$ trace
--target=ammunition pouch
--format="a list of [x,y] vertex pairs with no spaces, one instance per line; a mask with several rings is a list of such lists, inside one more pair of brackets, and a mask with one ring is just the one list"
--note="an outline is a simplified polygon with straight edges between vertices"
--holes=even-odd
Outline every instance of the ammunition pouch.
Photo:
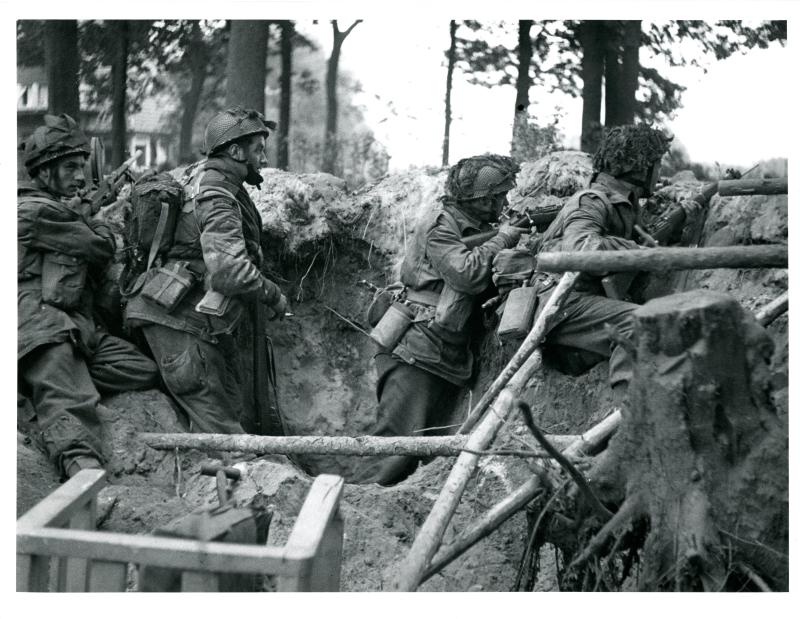
[[78,258],[60,253],[48,252],[43,254],[41,281],[43,302],[64,310],[71,310],[78,307],[86,282],[88,266],[86,262]]
[[141,292],[142,297],[164,309],[168,313],[173,311],[194,285],[196,280],[194,275],[187,267],[188,263],[184,261],[178,261],[157,269],[154,276],[142,287]]

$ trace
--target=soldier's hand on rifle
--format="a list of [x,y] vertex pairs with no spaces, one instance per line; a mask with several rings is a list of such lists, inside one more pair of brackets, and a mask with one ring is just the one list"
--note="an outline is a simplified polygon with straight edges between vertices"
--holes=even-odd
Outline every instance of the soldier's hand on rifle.
[[516,245],[523,233],[527,233],[528,229],[513,226],[509,223],[504,223],[499,226],[498,234],[506,236],[512,245]]

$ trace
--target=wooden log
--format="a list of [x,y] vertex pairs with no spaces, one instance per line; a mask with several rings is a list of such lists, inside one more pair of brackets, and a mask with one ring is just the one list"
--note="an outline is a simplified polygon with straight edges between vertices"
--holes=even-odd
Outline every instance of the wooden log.
[[788,194],[788,178],[784,177],[782,178],[747,179],[723,180],[719,181],[717,191],[720,196],[739,196]]
[[561,307],[568,296],[579,273],[565,273],[561,279],[537,318],[531,330],[514,355],[478,402],[472,409],[458,431],[459,434],[466,434],[476,425],[490,404],[518,371],[535,350],[541,345]]
[[[177,448],[265,454],[314,454],[362,456],[383,455],[446,456],[458,456],[466,447],[468,439],[465,435],[445,436],[415,436],[392,437],[364,436],[355,437],[337,436],[269,436],[187,433],[140,433],[139,437],[151,448],[169,450]],[[551,435],[552,442],[565,447],[573,441],[575,436]],[[547,457],[547,452],[537,449],[520,454],[526,457]]]
[[779,316],[788,310],[789,298],[789,293],[788,290],[781,295],[758,310],[755,314],[756,320],[763,326],[767,326]]
[[[406,558],[399,567],[394,579],[389,584],[389,589],[397,591],[414,591],[420,583],[423,572],[439,547],[444,532],[449,523],[467,484],[480,457],[466,452],[459,456],[438,497],[427,519],[420,529]],[[515,395],[507,389],[501,392],[491,409],[492,414],[487,414],[469,437],[468,448],[475,450],[482,450],[491,443],[500,427],[510,416],[514,407]]]
[[636,271],[666,271],[691,269],[738,268],[788,268],[788,247],[784,244],[764,245],[692,248],[664,248],[633,250],[605,251],[543,252],[537,257],[537,268],[543,271],[552,272],[578,271],[600,274],[611,272]]

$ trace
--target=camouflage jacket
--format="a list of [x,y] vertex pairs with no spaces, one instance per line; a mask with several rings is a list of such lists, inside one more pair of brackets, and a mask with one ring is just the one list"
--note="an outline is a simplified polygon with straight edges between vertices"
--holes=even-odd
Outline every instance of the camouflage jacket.
[[[595,248],[601,250],[639,249],[640,245],[631,239],[639,216],[638,202],[632,192],[632,185],[604,173],[599,173],[587,190],[580,191],[570,198],[543,235],[539,251],[579,251],[587,241],[597,244]],[[602,294],[601,276],[582,274],[576,282],[574,290]]]
[[491,269],[494,256],[501,250],[512,244],[506,235],[499,234],[478,247],[469,250],[461,239],[472,234],[487,230],[489,226],[474,219],[455,208],[445,206],[443,209],[434,211],[420,222],[401,268],[401,281],[407,288],[407,296],[418,311],[419,321],[413,323],[393,352],[397,357],[456,384],[464,384],[471,377],[473,360],[469,347],[468,321],[473,311],[476,297],[491,284]]
[[[261,247],[262,222],[260,214],[231,162],[220,158],[212,158],[200,163],[200,194],[207,187],[220,187],[234,195],[236,200],[218,195],[195,201],[187,201],[177,220],[174,240],[164,267],[168,268],[177,261],[186,261],[195,281],[191,289],[175,308],[169,312],[146,299],[140,294],[131,298],[125,309],[126,322],[130,326],[154,323],[191,333],[213,342],[218,334],[232,332],[241,319],[246,303],[260,301],[272,306],[280,300],[280,288],[260,272],[263,259]],[[213,290],[232,298],[222,317],[199,313],[194,309],[207,290]]]
[[71,341],[91,348],[96,337],[96,328],[92,317],[93,285],[114,254],[115,245],[113,233],[106,224],[91,219],[88,214],[70,206],[56,197],[24,182],[18,189],[18,359],[42,345]]

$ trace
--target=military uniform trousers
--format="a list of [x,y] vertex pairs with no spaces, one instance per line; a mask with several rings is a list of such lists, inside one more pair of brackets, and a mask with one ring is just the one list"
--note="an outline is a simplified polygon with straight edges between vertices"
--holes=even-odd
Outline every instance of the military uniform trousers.
[[[565,358],[577,351],[590,353],[595,363],[602,358],[609,358],[609,383],[612,388],[626,388],[632,376],[632,361],[627,352],[612,339],[605,328],[605,324],[610,324],[622,337],[629,338],[633,337],[633,313],[640,305],[597,295],[572,291],[561,311],[559,321],[546,336],[545,346],[546,356],[555,357],[562,363],[569,366],[571,361]],[[539,298],[539,311],[544,305],[547,298]],[[579,373],[579,368],[573,373]]]
[[43,442],[48,454],[64,473],[72,458],[80,456],[93,456],[103,461],[102,436],[102,425],[97,413],[97,406],[102,394],[144,389],[155,386],[157,378],[157,369],[154,363],[128,342],[106,333],[98,333],[90,348],[82,346],[80,350],[71,342],[52,343],[36,347],[19,361],[19,373],[24,385],[28,389]]
[[[376,428],[370,434],[377,436],[417,436],[446,434],[440,428],[419,432],[425,428],[436,428],[448,423],[461,387],[429,372],[403,362],[387,353],[377,353],[375,359],[378,376],[377,389],[378,406]],[[398,455],[385,457],[363,457],[359,467],[354,474],[353,481],[357,483],[377,483],[383,485],[390,485],[403,480],[415,470],[419,461],[419,457]]]
[[191,432],[236,434],[245,433],[240,421],[244,410],[244,401],[240,379],[240,359],[233,335],[216,335],[217,343],[211,343],[193,334],[156,324],[142,326],[143,333],[152,351],[165,386],[189,418]]

